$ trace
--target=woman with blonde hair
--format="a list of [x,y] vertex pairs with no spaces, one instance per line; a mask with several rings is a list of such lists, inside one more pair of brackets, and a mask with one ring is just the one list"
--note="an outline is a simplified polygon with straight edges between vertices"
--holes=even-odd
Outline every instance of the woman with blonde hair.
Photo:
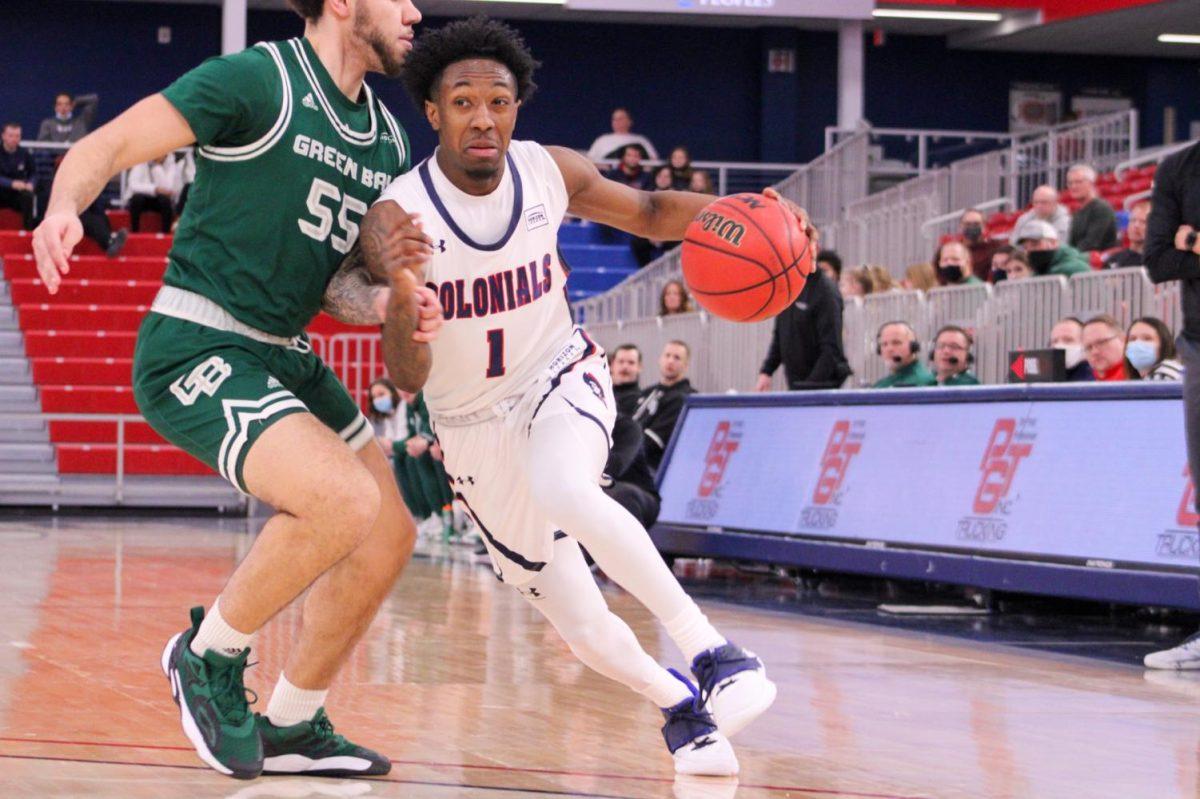
[[924,262],[910,265],[906,270],[905,277],[901,282],[903,289],[927,291],[938,286],[936,272],[931,263]]
[[895,290],[899,288],[889,270],[885,266],[877,265],[868,265],[866,268],[871,278],[873,289],[873,293],[881,293]]
[[873,279],[866,266],[843,271],[839,284],[840,291],[843,297],[861,297],[873,293],[874,289]]

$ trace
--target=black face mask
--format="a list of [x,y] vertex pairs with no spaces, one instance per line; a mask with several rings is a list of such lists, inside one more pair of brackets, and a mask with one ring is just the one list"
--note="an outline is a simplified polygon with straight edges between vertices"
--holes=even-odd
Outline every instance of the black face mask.
[[962,232],[965,239],[971,242],[977,242],[982,238],[983,232],[982,225],[976,224],[970,224],[962,227]]
[[1027,253],[1028,258],[1031,268],[1039,275],[1043,275],[1048,272],[1055,255],[1055,250],[1042,250],[1038,251],[1031,251]]
[[1005,270],[993,269],[992,272],[992,282],[996,283],[1004,281],[1007,279],[1007,273]]
[[963,277],[963,269],[959,266],[946,266],[942,267],[938,267],[938,273],[944,282],[951,284],[956,284],[962,281]]

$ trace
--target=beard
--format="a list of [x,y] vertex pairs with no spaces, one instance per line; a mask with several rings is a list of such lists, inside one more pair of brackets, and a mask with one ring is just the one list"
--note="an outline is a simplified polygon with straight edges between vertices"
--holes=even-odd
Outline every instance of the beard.
[[466,168],[465,173],[467,177],[474,181],[481,182],[489,181],[497,176],[500,172],[500,168],[497,164],[496,166],[479,166]]
[[388,39],[383,32],[379,30],[369,12],[365,3],[360,3],[356,8],[353,23],[353,32],[356,37],[370,48],[375,57],[376,65],[381,73],[390,78],[396,78],[401,74],[403,66],[403,57],[399,52],[399,47],[393,41],[390,47]]

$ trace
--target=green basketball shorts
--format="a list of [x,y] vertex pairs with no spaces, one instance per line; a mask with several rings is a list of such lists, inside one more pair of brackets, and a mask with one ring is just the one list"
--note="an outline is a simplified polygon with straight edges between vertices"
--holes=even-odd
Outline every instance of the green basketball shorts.
[[141,413],[161,436],[213,468],[243,493],[248,493],[243,477],[244,461],[255,442],[270,425],[293,413],[311,413],[357,451],[374,439],[372,427],[331,369],[316,356],[305,338],[283,339],[241,325],[216,304],[196,294],[165,287],[141,326],[135,351],[132,380],[134,396]]

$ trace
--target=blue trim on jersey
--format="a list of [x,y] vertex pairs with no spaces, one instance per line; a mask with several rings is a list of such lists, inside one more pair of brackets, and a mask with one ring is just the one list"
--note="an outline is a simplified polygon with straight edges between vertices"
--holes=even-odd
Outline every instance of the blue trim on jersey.
[[604,425],[598,418],[575,405],[568,399],[564,398],[564,401],[581,416],[594,422],[601,430],[609,450],[612,450],[612,442],[608,432]]
[[492,547],[507,559],[528,571],[539,572],[546,566],[546,562],[530,561],[519,553],[509,549],[493,537],[461,492],[455,492],[454,497],[461,501],[474,519],[481,533]]
[[461,229],[450,214],[436,190],[429,169],[429,158],[422,162],[418,169],[424,188],[439,214],[457,237],[466,245],[477,250],[488,252],[498,251],[506,245],[516,230],[523,208],[523,186],[520,174],[510,154],[506,153],[506,163],[514,182],[514,205],[508,228],[502,238],[496,243],[488,245],[477,243]]

